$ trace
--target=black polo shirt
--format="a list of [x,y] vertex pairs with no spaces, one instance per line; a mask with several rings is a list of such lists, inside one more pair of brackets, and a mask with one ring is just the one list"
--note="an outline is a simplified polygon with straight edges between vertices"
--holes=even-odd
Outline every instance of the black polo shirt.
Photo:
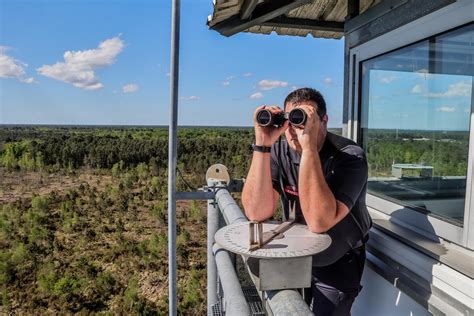
[[[347,216],[327,232],[332,239],[332,244],[327,251],[323,252],[316,263],[320,265],[331,264],[350,249],[356,247],[360,241],[365,239],[372,223],[366,207],[365,199],[367,186],[368,170],[367,162],[364,150],[351,140],[328,132],[323,146],[320,152],[320,159],[326,181],[335,198],[346,205],[350,211]],[[271,168],[273,188],[280,193],[284,208],[285,217],[288,218],[290,204],[296,203],[296,221],[301,223],[306,224],[299,202],[298,185],[300,154],[291,148],[284,139],[272,146],[271,155]]]

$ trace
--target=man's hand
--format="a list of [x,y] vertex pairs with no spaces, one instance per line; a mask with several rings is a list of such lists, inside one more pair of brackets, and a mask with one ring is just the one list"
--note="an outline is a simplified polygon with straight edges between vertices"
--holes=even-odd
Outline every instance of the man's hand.
[[319,134],[323,133],[322,128],[322,124],[314,106],[307,105],[302,103],[299,107],[306,112],[307,118],[305,125],[301,127],[294,127],[300,144],[303,151],[311,151],[317,153],[321,146],[320,142],[322,138]]
[[286,119],[284,123],[281,127],[277,128],[273,126],[265,127],[260,126],[257,122],[256,117],[259,110],[265,109],[269,110],[273,113],[278,113],[283,111],[279,107],[275,106],[259,106],[254,113],[255,142],[256,145],[260,146],[264,146],[271,147],[278,139],[283,132],[288,128],[289,124]]

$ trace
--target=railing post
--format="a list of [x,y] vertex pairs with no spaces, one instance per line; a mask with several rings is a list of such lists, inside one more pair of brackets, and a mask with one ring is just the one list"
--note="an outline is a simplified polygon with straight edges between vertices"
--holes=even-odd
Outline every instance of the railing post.
[[[215,199],[209,199],[207,207],[207,293],[208,315],[211,316],[212,314],[212,306],[218,302],[217,290],[218,282],[217,268],[215,259],[213,254],[214,236],[219,228],[219,211],[218,206]],[[211,191],[217,185],[217,181],[210,179],[206,182]]]

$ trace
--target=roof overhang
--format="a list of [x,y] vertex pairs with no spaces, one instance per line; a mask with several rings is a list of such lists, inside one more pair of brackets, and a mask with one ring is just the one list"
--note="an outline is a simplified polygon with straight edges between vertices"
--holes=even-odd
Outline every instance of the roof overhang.
[[231,36],[240,32],[247,32],[261,34],[270,34],[274,32],[280,35],[303,36],[310,34],[316,38],[333,38],[338,39],[344,36],[345,23],[356,16],[379,3],[382,0],[214,0],[214,7],[213,14],[208,17],[208,26],[225,36]]

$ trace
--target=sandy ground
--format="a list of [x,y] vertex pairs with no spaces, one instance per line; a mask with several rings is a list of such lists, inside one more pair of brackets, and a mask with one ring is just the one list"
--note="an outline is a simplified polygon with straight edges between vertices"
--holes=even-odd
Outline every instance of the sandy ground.
[[29,198],[34,194],[41,195],[45,195],[55,191],[61,193],[73,188],[77,188],[82,184],[87,183],[96,186],[98,190],[104,189],[107,184],[111,184],[113,180],[111,176],[107,175],[100,175],[93,171],[85,169],[80,171],[77,175],[66,175],[59,173],[52,174],[36,172],[25,172],[21,171],[9,172],[0,167],[0,204],[13,202],[21,198]]

